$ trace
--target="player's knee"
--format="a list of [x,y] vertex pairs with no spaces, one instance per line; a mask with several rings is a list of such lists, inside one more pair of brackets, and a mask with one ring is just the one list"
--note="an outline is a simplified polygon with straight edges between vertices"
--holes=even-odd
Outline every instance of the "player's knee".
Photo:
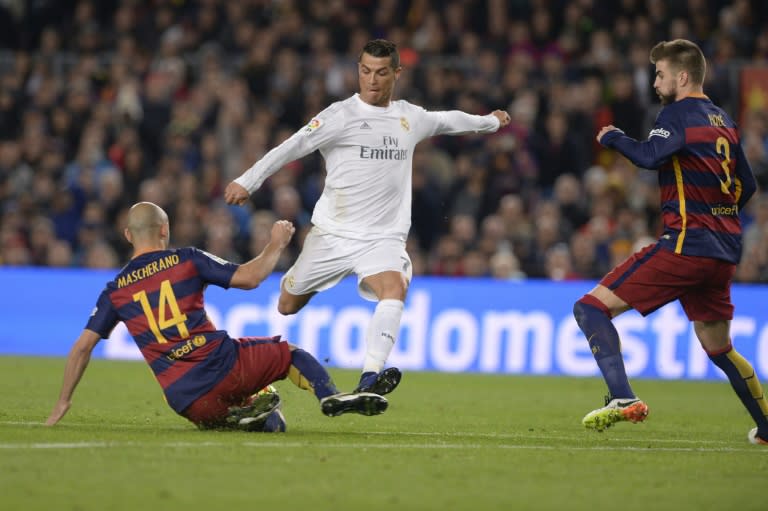
[[584,304],[580,299],[574,303],[572,312],[577,324],[581,325],[581,321],[582,322],[585,315],[585,308]]
[[585,295],[575,302],[573,306],[573,313],[574,317],[578,318],[579,316],[583,315],[584,312],[585,302],[584,300],[586,295]]
[[576,301],[573,307],[573,315],[577,323],[580,327],[584,328],[584,322],[592,315],[596,313],[602,313],[610,319],[610,314],[606,306],[598,299],[591,295],[587,294]]
[[390,281],[387,286],[383,288],[379,295],[379,299],[393,299],[405,302],[407,294],[409,281],[402,275],[401,277]]
[[291,315],[296,313],[301,309],[296,304],[289,300],[285,300],[281,298],[278,302],[277,308],[279,313],[283,315]]
[[277,308],[279,313],[283,315],[290,315],[295,314],[301,310],[309,301],[315,293],[311,293],[300,295],[295,295],[287,292],[283,286],[278,301]]

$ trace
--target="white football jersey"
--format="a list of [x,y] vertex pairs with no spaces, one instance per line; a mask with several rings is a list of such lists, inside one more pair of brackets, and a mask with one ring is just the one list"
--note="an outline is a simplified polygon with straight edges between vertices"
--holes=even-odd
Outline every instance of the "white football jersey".
[[314,209],[311,222],[324,231],[343,237],[365,240],[387,238],[406,240],[411,222],[412,157],[416,144],[426,138],[440,134],[453,135],[468,133],[493,133],[499,128],[499,120],[492,114],[480,116],[457,111],[429,111],[403,100],[392,101],[388,107],[378,107],[367,104],[356,94],[346,100],[334,103],[314,117],[308,124],[264,156],[235,181],[250,192],[258,189],[267,178],[288,163],[319,149],[325,160],[327,174],[323,192]]

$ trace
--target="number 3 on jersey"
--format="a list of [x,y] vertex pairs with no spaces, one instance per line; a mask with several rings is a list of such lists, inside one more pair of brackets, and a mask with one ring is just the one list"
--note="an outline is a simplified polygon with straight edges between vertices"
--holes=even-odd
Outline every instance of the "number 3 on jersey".
[[[158,343],[166,343],[169,341],[162,335],[161,330],[172,326],[176,326],[180,337],[185,338],[189,337],[189,332],[185,323],[187,316],[181,312],[171,285],[170,280],[165,280],[161,283],[159,295],[159,301],[157,309],[157,318],[154,317],[152,307],[149,301],[146,291],[143,290],[133,295],[133,300],[140,303],[150,328],[156,338]],[[167,315],[170,309],[170,317]]]
[[731,161],[730,156],[730,145],[727,139],[723,137],[718,137],[716,141],[716,151],[718,155],[722,156],[721,166],[725,173],[726,178],[725,181],[718,178],[720,180],[721,190],[725,195],[730,195],[731,178],[730,171],[730,165]]

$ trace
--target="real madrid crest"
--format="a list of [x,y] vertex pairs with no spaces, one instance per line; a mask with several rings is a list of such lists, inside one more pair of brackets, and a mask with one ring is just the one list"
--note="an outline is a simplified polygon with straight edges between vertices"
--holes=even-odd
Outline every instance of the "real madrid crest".
[[401,127],[407,132],[410,131],[410,126],[408,121],[405,117],[401,117],[400,120]]

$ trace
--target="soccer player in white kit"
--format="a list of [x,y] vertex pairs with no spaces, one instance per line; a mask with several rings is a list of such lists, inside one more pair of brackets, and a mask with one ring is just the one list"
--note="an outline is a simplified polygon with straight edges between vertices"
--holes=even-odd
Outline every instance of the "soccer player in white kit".
[[315,206],[311,220],[313,225],[295,262],[282,279],[278,310],[283,315],[295,314],[304,307],[315,293],[332,287],[350,274],[357,274],[359,293],[363,298],[378,302],[366,334],[366,352],[358,392],[390,393],[399,383],[402,374],[397,368],[384,366],[397,338],[411,273],[411,262],[405,248],[411,220],[412,156],[417,143],[430,136],[472,133],[492,133],[511,122],[508,112],[497,110],[485,116],[472,115],[459,111],[429,111],[403,100],[392,100],[394,86],[402,71],[396,44],[378,38],[367,43],[361,53],[358,66],[360,92],[343,101],[334,103],[318,114],[304,127],[272,150],[226,187],[225,199],[228,204],[244,204],[252,193],[271,175],[288,163],[319,149],[325,160],[327,176],[322,194]]

